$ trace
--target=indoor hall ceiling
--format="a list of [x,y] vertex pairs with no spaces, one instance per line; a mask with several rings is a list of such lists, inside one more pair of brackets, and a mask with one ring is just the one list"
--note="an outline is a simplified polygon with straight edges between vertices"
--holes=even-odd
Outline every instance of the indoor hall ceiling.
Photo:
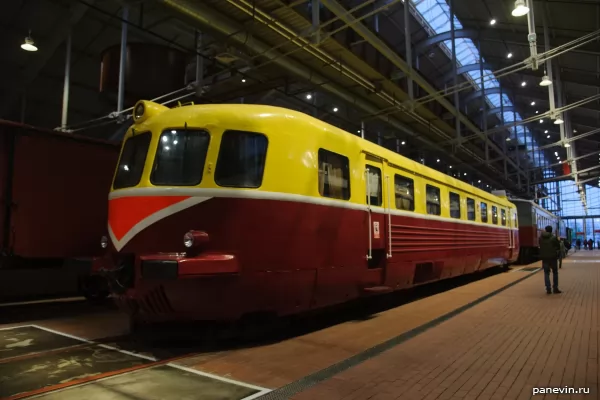
[[[489,135],[495,140],[488,148],[490,166],[485,166],[485,147],[481,139],[472,139],[459,145],[450,142],[456,137],[454,115],[436,100],[409,111],[407,78],[402,69],[355,31],[338,20],[323,30],[324,41],[317,46],[293,44],[270,26],[278,24],[300,34],[307,34],[311,28],[310,0],[220,0],[163,2],[157,1],[130,1],[128,42],[155,44],[179,50],[187,54],[188,72],[193,74],[195,66],[195,28],[204,32],[202,51],[207,76],[202,97],[193,96],[181,101],[208,102],[258,102],[293,108],[315,116],[356,134],[362,121],[366,123],[366,137],[394,149],[402,140],[401,152],[415,159],[425,158],[427,164],[440,158],[443,162],[432,166],[450,174],[450,165],[468,172],[471,181],[480,173],[495,187],[509,187],[516,193],[517,167],[526,170],[527,155],[512,143],[505,143],[502,134]],[[66,42],[69,23],[73,33],[69,125],[104,116],[116,110],[115,91],[99,92],[101,57],[105,50],[120,43],[123,0],[24,0],[1,3],[0,10],[1,47],[8,61],[0,64],[1,116],[53,128],[60,125]],[[507,48],[514,53],[513,63],[528,56],[526,19],[510,17],[510,2],[495,0],[456,0],[456,14],[465,28],[478,30],[484,57],[493,70],[509,65],[506,59]],[[596,90],[598,46],[585,45],[576,53],[559,57],[558,61],[568,103],[590,95]],[[378,15],[377,27],[373,16],[360,21],[405,63],[404,7],[399,0]],[[544,88],[534,85],[544,72],[528,70],[501,80],[523,118],[535,115],[529,104],[533,101],[547,109]],[[584,20],[560,19],[565,3],[549,1],[551,43],[561,44],[580,36],[582,30],[595,30],[595,5]],[[419,76],[436,91],[453,84],[446,78],[452,73],[448,55],[436,45],[418,56]],[[203,21],[181,10],[200,3],[238,26],[246,41],[225,35],[210,21]],[[597,125],[599,104],[591,103],[570,112],[573,126],[581,133]],[[471,91],[459,94],[459,111],[473,127],[480,128],[481,107],[478,101],[465,102]],[[430,36],[411,15],[411,38],[414,46]],[[271,62],[248,44],[255,39],[280,55]],[[18,47],[30,30],[40,49],[35,53],[26,53]],[[590,149],[595,137],[576,141],[579,155]],[[321,24],[336,17],[326,5],[321,6]],[[536,1],[538,44],[544,44],[539,8]],[[215,59],[224,54],[236,53],[237,61],[229,65]],[[358,17],[385,3],[376,1],[353,14]],[[546,144],[542,127],[531,123],[531,129],[540,138],[540,145]],[[288,60],[309,75],[283,67],[278,60]],[[504,179],[503,153],[510,154],[512,164],[507,162],[508,181]],[[336,1],[348,11],[362,1]],[[492,114],[485,118],[490,128],[502,123]],[[426,96],[426,91],[414,84],[415,98]],[[520,90],[521,79],[530,79],[528,90]],[[461,136],[475,135],[461,123]],[[136,99],[132,96],[126,99],[125,107],[130,107]],[[495,27],[488,26],[492,13],[497,20]],[[106,127],[88,134],[106,135]],[[580,161],[582,169],[596,158]],[[341,30],[328,39],[325,35],[336,29]],[[455,99],[450,95],[445,98],[451,106]],[[399,105],[390,108],[389,97]],[[467,81],[461,74],[458,83]],[[344,76],[339,69],[351,71]],[[306,94],[315,94],[309,101]],[[187,83],[182,76],[181,87]]]

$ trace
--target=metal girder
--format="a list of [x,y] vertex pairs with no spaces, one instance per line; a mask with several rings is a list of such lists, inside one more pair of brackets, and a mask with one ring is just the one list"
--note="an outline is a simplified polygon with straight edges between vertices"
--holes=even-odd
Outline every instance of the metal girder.
[[[52,29],[52,35],[48,37],[40,48],[32,62],[28,64],[26,68],[18,78],[10,80],[9,87],[4,91],[0,105],[0,117],[6,117],[13,105],[20,97],[16,93],[30,84],[37,76],[55,52],[58,47],[66,40],[69,34],[71,26],[77,24],[85,14],[89,8],[87,4],[73,2],[69,13],[62,15]],[[88,0],[92,5],[96,0]]]
[[487,115],[495,114],[503,112],[514,111],[516,111],[516,107],[514,106],[504,106],[502,107],[498,107],[490,109],[487,111]]
[[[489,63],[483,63],[483,65],[482,65],[478,63],[474,64],[471,64],[460,67],[456,70],[457,75],[461,75],[475,70],[479,71],[481,68],[490,70],[494,67]],[[452,79],[453,79],[454,76],[453,71],[451,71],[446,74],[445,74],[443,78],[443,82],[447,82]]]
[[[463,114],[458,110],[442,95],[423,77],[416,70],[412,70],[405,61],[366,26],[352,15],[340,4],[335,0],[321,0],[323,4],[348,25],[397,67],[404,71],[408,75],[422,88],[429,94],[433,96],[442,106],[455,115],[456,118],[469,130],[473,132],[492,147],[498,153],[503,154],[502,150],[494,143],[488,139],[486,135]],[[505,156],[507,162],[524,176],[528,175],[510,158]]]
[[535,182],[532,183],[532,185],[540,184],[544,183],[557,181],[562,180],[564,180],[570,177],[574,176],[587,172],[598,169],[600,168],[600,164],[596,166],[590,167],[579,171],[564,175]]
[[[465,104],[471,101],[481,97],[483,92],[479,91],[475,91],[464,97]],[[486,88],[484,91],[484,95],[497,94],[501,94],[502,92],[501,88],[500,87],[496,87],[494,88]]]
[[[452,39],[452,32],[448,31],[443,33],[432,36],[415,45],[415,53],[420,54],[424,52],[432,46],[441,42],[448,41]],[[467,38],[477,38],[479,35],[479,31],[474,29],[462,29],[454,31],[454,39]]]
[[[193,0],[161,0],[160,2],[172,10],[196,23],[227,36],[229,40],[249,49],[273,61],[276,65],[301,78],[313,84],[369,114],[374,115],[380,113],[380,109],[371,103],[364,100],[340,85],[333,83],[328,79],[307,67],[285,56],[270,45],[258,39],[254,36],[249,36],[242,25],[203,3]],[[415,139],[420,141],[441,154],[447,154],[450,159],[457,164],[462,162],[457,156],[448,153],[446,149],[416,133],[409,126],[397,119],[387,115],[381,115],[379,118],[396,129],[405,133]],[[499,187],[506,185],[488,176],[487,180]],[[481,174],[480,170],[468,166],[469,171],[476,174]]]

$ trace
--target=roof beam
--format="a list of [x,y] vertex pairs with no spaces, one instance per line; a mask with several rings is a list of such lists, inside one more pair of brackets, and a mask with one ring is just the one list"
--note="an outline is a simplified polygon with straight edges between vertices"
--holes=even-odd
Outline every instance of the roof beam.
[[[33,62],[29,63],[21,75],[16,79],[11,80],[10,85],[5,91],[0,102],[0,116],[5,117],[10,112],[13,105],[20,97],[17,93],[32,82],[38,75],[60,45],[64,42],[68,35],[71,26],[77,24],[89,9],[87,4],[73,2],[70,7],[69,12],[62,15],[55,24],[52,30],[53,34],[48,39],[44,41],[44,45],[40,48]],[[96,0],[87,0],[93,4]]]
[[[429,37],[426,39],[415,45],[414,49],[417,54],[421,54],[434,45],[446,41],[450,41],[452,38],[452,31],[446,32]],[[479,31],[475,29],[460,29],[454,31],[454,39],[467,38],[477,38],[479,34]]]
[[[445,108],[453,114],[469,130],[473,132],[489,145],[492,149],[504,155],[504,152],[497,145],[488,139],[486,135],[463,114],[458,110],[442,95],[422,76],[415,70],[410,67],[407,62],[403,59],[375,34],[361,22],[356,19],[348,10],[335,0],[321,0],[321,2],[337,16],[347,24],[391,62],[409,76],[422,88],[430,95],[434,95],[436,100]],[[527,179],[527,174],[513,159],[505,155],[506,161]]]

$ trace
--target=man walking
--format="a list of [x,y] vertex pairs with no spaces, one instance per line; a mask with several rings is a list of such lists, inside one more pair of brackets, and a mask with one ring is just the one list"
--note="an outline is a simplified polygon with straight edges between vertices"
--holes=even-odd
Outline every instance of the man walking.
[[561,248],[559,240],[552,233],[552,226],[546,226],[544,231],[539,238],[540,257],[543,266],[545,283],[547,294],[551,294],[550,274],[550,270],[552,270],[553,276],[553,282],[552,289],[555,294],[561,293],[558,287],[558,267],[557,262],[560,255]]

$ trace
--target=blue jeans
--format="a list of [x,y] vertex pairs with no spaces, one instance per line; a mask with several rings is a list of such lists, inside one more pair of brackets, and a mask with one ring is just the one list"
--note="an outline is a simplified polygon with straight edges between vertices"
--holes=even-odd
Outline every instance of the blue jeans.
[[545,285],[547,290],[551,290],[550,277],[550,270],[552,270],[553,276],[553,289],[558,289],[558,272],[557,259],[543,259],[542,262],[544,273]]

